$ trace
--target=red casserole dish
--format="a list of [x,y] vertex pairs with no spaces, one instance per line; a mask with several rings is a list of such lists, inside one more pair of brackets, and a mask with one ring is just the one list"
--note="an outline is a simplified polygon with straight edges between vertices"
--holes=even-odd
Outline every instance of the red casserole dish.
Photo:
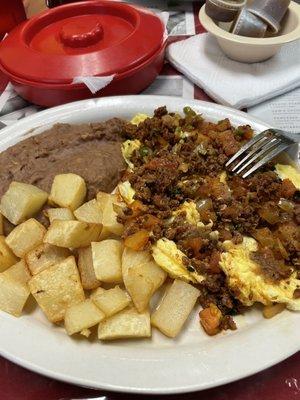
[[[164,34],[164,26],[159,17],[145,9],[113,1],[88,1],[84,2],[68,4],[42,13],[30,20],[23,23],[10,32],[0,46],[0,69],[7,76],[17,92],[26,99],[36,104],[44,106],[53,106],[77,100],[93,97],[138,93],[148,86],[159,73],[163,65],[165,45]],[[72,84],[73,78],[79,76],[109,76],[114,75],[112,82],[94,96],[84,84]]]

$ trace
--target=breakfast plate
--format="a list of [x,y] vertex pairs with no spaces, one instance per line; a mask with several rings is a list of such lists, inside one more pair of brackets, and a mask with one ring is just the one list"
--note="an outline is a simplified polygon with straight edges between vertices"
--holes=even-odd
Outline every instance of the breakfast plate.
[[[31,370],[55,379],[92,388],[135,393],[164,394],[190,392],[220,385],[248,376],[277,363],[300,350],[298,335],[300,314],[288,311],[284,311],[270,320],[262,319],[261,311],[257,308],[235,318],[239,330],[222,332],[218,336],[208,337],[199,327],[199,321],[195,313],[190,315],[184,331],[176,339],[170,340],[155,330],[151,340],[120,341],[103,343],[76,338],[72,340],[65,334],[63,328],[51,325],[39,309],[28,304],[22,317],[18,319],[1,312],[0,354],[13,362]],[[113,117],[130,119],[138,113],[151,115],[158,106],[166,105],[169,111],[182,111],[183,107],[189,106],[209,120],[214,122],[228,117],[234,126],[250,124],[257,132],[266,129],[267,125],[244,113],[214,104],[203,102],[170,97],[150,96],[129,96],[88,100],[68,104],[40,112],[0,131],[0,151],[5,150],[25,137],[37,135],[58,122],[65,122],[74,124],[103,121]]]

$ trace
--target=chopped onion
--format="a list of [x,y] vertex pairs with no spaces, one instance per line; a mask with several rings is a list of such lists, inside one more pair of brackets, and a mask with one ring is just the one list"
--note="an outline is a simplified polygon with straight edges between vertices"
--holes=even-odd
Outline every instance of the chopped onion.
[[197,154],[205,155],[207,154],[207,150],[201,142],[195,149],[195,152],[199,153]]
[[201,199],[196,202],[196,204],[197,210],[202,212],[204,211],[211,210],[213,208],[213,204],[211,199]]
[[294,208],[294,206],[293,202],[287,200],[283,198],[282,197],[279,201],[278,205],[283,211],[288,212],[292,212]]

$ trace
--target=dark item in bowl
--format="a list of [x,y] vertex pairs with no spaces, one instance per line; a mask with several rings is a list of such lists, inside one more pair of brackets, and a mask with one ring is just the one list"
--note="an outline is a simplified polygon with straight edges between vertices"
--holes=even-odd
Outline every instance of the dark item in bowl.
[[0,197],[3,195],[12,181],[17,181],[35,185],[49,193],[55,175],[63,173],[74,173],[80,175],[86,182],[88,190],[87,199],[94,198],[98,191],[111,192],[119,182],[121,171],[126,168],[121,151],[121,133],[125,122],[116,118],[106,122],[98,123],[74,125],[64,124],[57,124],[43,133],[26,139],[0,153]]
[[288,9],[291,0],[254,0],[248,7],[249,12],[250,12],[264,21],[271,29],[274,33],[278,33],[280,29],[280,23]]
[[262,20],[260,18],[249,12],[248,8],[243,8],[239,13],[233,23],[231,27],[230,32],[237,35],[249,37],[255,37],[260,38],[264,37],[267,30],[267,24]]
[[224,22],[229,22],[233,20],[240,9],[246,4],[246,0],[238,0],[234,1],[230,0],[206,0],[205,10],[208,16],[217,21]]

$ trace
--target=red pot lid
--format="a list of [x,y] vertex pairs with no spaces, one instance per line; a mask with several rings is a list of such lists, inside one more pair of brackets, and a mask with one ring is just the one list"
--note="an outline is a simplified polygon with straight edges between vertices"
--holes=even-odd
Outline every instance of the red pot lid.
[[44,12],[16,27],[0,45],[0,63],[5,70],[17,77],[36,82],[51,83],[70,83],[75,76],[104,76],[127,71],[149,58],[162,46],[164,29],[163,23],[156,15],[144,9],[113,1],[87,1],[65,5]]

